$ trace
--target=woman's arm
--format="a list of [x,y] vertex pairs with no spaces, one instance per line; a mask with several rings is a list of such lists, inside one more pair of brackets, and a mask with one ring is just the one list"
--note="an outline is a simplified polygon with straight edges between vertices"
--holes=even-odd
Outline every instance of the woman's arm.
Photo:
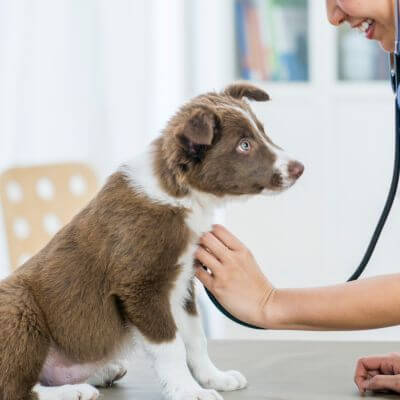
[[365,279],[327,287],[300,289],[276,289],[264,311],[263,326],[275,329],[320,330],[356,330],[378,328],[400,324],[400,274]]
[[297,289],[276,289],[263,274],[251,253],[240,241],[222,226],[215,225],[212,232],[203,235],[195,257],[211,271],[211,275],[198,265],[196,275],[230,313],[244,321],[264,328],[286,330],[354,330],[378,328],[400,324],[400,274],[389,275],[326,287]]

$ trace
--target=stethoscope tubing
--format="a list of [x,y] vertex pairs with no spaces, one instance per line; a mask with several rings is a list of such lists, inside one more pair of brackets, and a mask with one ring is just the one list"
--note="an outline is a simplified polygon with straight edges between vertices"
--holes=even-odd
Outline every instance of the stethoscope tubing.
[[393,173],[391,184],[385,205],[376,227],[360,265],[358,267],[348,280],[348,282],[356,280],[359,278],[365,269],[374,251],[390,212],[397,192],[400,172],[400,111],[396,95],[395,104],[395,151]]

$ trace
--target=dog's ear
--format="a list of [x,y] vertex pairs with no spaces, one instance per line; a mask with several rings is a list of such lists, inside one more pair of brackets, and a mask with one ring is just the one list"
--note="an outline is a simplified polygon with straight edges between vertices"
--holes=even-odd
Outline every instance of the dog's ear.
[[238,82],[232,84],[225,88],[224,94],[232,97],[237,99],[241,99],[245,97],[252,100],[259,101],[268,101],[270,98],[268,94],[263,90],[253,85],[246,82]]
[[178,133],[180,140],[188,155],[200,160],[203,156],[206,150],[210,147],[213,142],[215,135],[220,123],[219,117],[211,107],[205,106],[198,106],[192,110],[186,118]]

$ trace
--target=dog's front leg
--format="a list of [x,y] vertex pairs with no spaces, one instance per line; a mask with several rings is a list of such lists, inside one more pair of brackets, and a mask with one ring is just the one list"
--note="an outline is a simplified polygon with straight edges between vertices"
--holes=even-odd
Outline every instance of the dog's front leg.
[[187,353],[187,361],[194,376],[203,387],[210,388],[222,391],[231,391],[244,388],[247,384],[247,380],[240,372],[234,371],[222,371],[217,368],[210,359],[207,350],[207,342],[202,325],[201,317],[198,315],[194,298],[194,294],[192,291],[192,298],[188,300],[185,306],[174,312],[178,314],[175,317],[179,332],[181,335],[185,344]]
[[186,362],[186,352],[184,343],[178,332],[174,338],[166,342],[155,343],[145,336],[139,333],[138,338],[144,349],[151,359],[156,372],[161,382],[165,397],[170,400],[223,400],[222,396],[218,394],[215,390],[210,390],[204,389],[196,382],[191,374]]
[[155,295],[151,298],[143,296],[136,298],[126,296],[125,309],[129,319],[134,322],[136,328],[133,339],[134,343],[141,345],[150,359],[161,382],[164,396],[169,400],[223,400],[222,396],[214,390],[203,389],[193,377],[187,364],[185,345],[177,329],[173,310],[177,307],[172,306],[169,298],[160,292],[159,296]]

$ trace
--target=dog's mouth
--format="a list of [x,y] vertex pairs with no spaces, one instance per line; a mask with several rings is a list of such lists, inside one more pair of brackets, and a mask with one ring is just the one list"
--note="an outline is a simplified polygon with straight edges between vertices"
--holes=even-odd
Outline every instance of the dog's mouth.
[[275,172],[272,176],[270,183],[270,189],[275,190],[281,190],[285,185],[284,179],[282,173],[280,172]]
[[290,188],[295,184],[295,181],[292,182],[282,183],[278,186],[268,186],[263,188],[260,192],[260,194],[268,196],[274,195],[278,195],[286,191]]
[[270,195],[279,194],[287,190],[293,186],[301,176],[303,172],[304,168],[299,162],[296,166],[297,170],[293,173],[293,168],[290,164],[287,170],[288,172],[280,170],[277,170],[273,173],[268,185],[262,188],[260,191],[261,194]]

